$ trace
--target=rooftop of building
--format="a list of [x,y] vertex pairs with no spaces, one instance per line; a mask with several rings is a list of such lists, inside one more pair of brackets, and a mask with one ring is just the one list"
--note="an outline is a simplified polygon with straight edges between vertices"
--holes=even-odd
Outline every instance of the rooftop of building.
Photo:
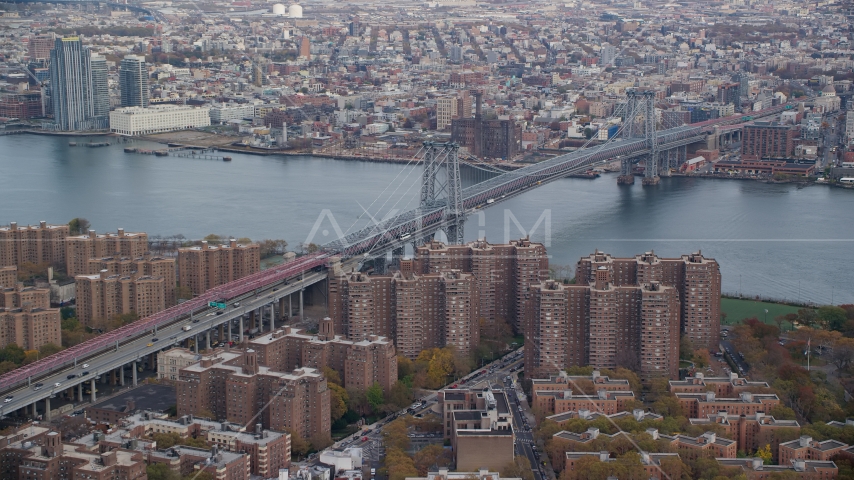
[[764,465],[762,458],[716,458],[717,462],[722,465],[732,467],[740,467],[745,470],[749,470],[769,472],[782,472],[786,471],[805,472],[813,472],[819,469],[837,469],[836,464],[832,461],[800,460],[792,460],[791,465]]
[[742,403],[757,404],[770,400],[779,400],[779,397],[773,393],[759,393],[741,392],[738,397],[717,397],[714,392],[678,392],[674,394],[679,400],[686,400],[695,399],[701,403]]
[[596,385],[612,385],[629,386],[628,380],[622,379],[612,379],[607,376],[602,376],[598,370],[594,370],[590,375],[568,375],[565,371],[561,371],[558,375],[553,375],[545,379],[531,379],[533,386],[564,385],[569,384],[574,381],[585,379],[590,380]]
[[770,388],[766,381],[752,381],[743,377],[739,377],[737,373],[733,372],[729,376],[711,377],[706,377],[702,372],[698,372],[693,376],[689,376],[681,380],[670,380],[669,384],[671,388],[683,386],[702,385],[713,383],[728,383],[734,386],[743,387]]
[[692,425],[701,425],[715,423],[727,425],[736,423],[742,419],[749,421],[755,421],[764,426],[775,427],[785,427],[800,428],[799,423],[795,420],[787,420],[777,419],[772,416],[759,412],[750,416],[734,414],[730,414],[725,411],[722,411],[715,414],[710,414],[703,418],[690,418],[689,421]]
[[631,412],[623,411],[608,415],[598,412],[592,412],[586,409],[581,410],[565,412],[545,417],[550,420],[559,423],[567,421],[576,418],[581,418],[587,420],[594,420],[603,416],[612,420],[633,417],[636,421],[652,420],[656,421],[665,418],[661,415],[640,409],[636,409]]
[[797,439],[780,443],[780,447],[785,447],[793,449],[809,448],[821,451],[829,451],[848,447],[848,445],[840,441],[834,439],[830,439],[822,441],[813,440],[813,438],[808,436],[802,436]]
[[631,391],[618,391],[600,390],[593,395],[575,393],[570,389],[558,391],[533,391],[534,396],[549,397],[553,397],[557,400],[601,401],[606,400],[612,401],[622,398],[634,398],[635,394]]

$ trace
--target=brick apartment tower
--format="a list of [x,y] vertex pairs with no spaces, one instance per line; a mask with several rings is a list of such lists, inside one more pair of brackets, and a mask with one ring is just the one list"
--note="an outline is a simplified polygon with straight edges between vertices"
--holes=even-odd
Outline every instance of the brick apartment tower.
[[345,273],[335,266],[329,280],[329,314],[335,330],[351,340],[360,340],[371,334],[380,334],[394,339],[399,354],[415,359],[423,349],[453,345],[459,353],[466,354],[477,348],[482,332],[489,332],[500,322],[506,322],[521,332],[528,286],[545,280],[548,270],[548,261],[544,246],[524,239],[503,245],[490,245],[485,240],[465,245],[446,245],[440,242],[431,242],[416,249],[416,258],[400,261],[400,271],[390,275],[369,276],[358,273]]
[[88,262],[88,274],[98,274],[105,269],[110,274],[125,276],[139,275],[138,276],[160,277],[164,278],[164,295],[166,308],[175,305],[177,301],[175,290],[177,278],[176,271],[176,263],[174,259],[146,254],[140,257],[115,257],[91,258]]
[[11,222],[9,226],[0,228],[0,266],[19,266],[25,263],[33,263],[37,264],[44,263],[55,265],[64,263],[66,258],[64,242],[69,233],[69,227],[65,225],[50,225],[42,220],[38,226],[31,226],[21,227],[15,222]]
[[321,373],[311,368],[302,368],[289,373],[281,373],[259,365],[256,351],[250,348],[243,351],[232,350],[220,353],[217,357],[204,357],[200,363],[180,369],[177,385],[177,415],[211,413],[217,418],[240,424],[261,423],[264,428],[279,431],[292,431],[307,439],[315,435],[329,434],[331,430],[330,410],[330,393],[325,379]]
[[590,279],[592,271],[599,266],[605,266],[611,273],[612,282],[615,286],[636,285],[657,281],[666,286],[674,287],[678,291],[680,300],[680,325],[682,334],[687,335],[697,348],[716,349],[719,337],[720,317],[721,274],[718,263],[713,259],[706,258],[699,252],[677,258],[660,258],[651,251],[631,258],[613,258],[609,254],[597,252],[578,261],[575,279]]
[[598,368],[628,367],[639,372],[645,380],[659,375],[674,379],[678,372],[678,354],[681,335],[686,335],[699,347],[714,347],[719,330],[720,273],[717,263],[697,253],[676,259],[660,259],[651,252],[629,259],[614,259],[608,255],[597,252],[580,260],[576,272],[576,284],[567,285],[552,281],[546,281],[531,287],[528,303],[528,328],[526,332],[526,375],[536,379],[557,373],[567,366],[593,365]]
[[26,350],[38,349],[45,344],[51,343],[57,346],[61,345],[61,317],[59,309],[50,308],[50,289],[27,287],[20,288],[16,281],[16,267],[0,267],[0,349],[5,347],[12,342]]
[[136,258],[143,256],[148,250],[148,238],[146,233],[135,233],[125,232],[123,228],[119,228],[117,233],[97,234],[94,230],[90,230],[87,235],[73,236],[67,237],[65,243],[67,267],[66,272],[68,276],[84,275],[97,272],[90,271],[89,264],[90,259],[114,256]]
[[194,295],[202,294],[207,290],[258,272],[260,268],[260,248],[258,244],[239,244],[233,239],[227,244],[215,246],[209,245],[207,241],[203,241],[201,246],[182,248],[178,250],[179,282],[181,286],[190,288]]
[[79,275],[75,277],[76,285],[77,319],[86,326],[104,327],[100,322],[104,322],[117,315],[134,312],[141,318],[152,315],[166,308],[166,282],[164,278],[137,274],[127,275],[111,274],[106,269],[97,274],[91,275]]

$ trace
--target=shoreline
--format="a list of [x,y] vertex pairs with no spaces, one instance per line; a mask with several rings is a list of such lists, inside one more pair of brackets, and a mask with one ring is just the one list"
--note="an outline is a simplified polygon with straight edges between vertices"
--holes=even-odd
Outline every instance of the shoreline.
[[[212,145],[207,147],[180,142],[169,142],[149,136],[140,136],[132,137],[115,134],[111,132],[62,132],[26,129],[6,131],[0,130],[0,135],[28,134],[63,137],[85,137],[89,136],[110,137],[154,142],[170,146],[178,146],[195,149],[210,149],[223,152],[238,153],[260,156],[278,156],[287,157],[298,156],[347,161],[361,161],[373,163],[400,164],[423,164],[423,159],[391,158],[370,157],[358,155],[341,155],[319,152],[299,152],[284,150],[271,150],[252,147],[239,147],[231,145]],[[812,179],[803,180],[796,178],[784,180],[776,180],[768,178],[707,174],[695,174],[673,173],[670,177],[732,180],[751,181],[769,184],[794,184],[801,188],[809,186],[825,186],[852,190],[854,187],[832,183],[820,183]],[[509,172],[530,164],[526,164],[517,166]]]

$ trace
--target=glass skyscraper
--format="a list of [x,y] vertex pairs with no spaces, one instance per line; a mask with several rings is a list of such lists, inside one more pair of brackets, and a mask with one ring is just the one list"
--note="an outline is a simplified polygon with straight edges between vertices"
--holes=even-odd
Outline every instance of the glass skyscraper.
[[119,75],[119,79],[121,94],[121,106],[124,107],[134,106],[147,107],[149,103],[149,94],[148,73],[144,56],[128,55],[120,62]]
[[83,46],[79,37],[56,38],[54,49],[50,53],[51,62],[50,73],[51,97],[56,129],[63,131],[102,129],[108,128],[109,116],[109,93],[107,85],[107,68],[105,58],[98,56],[92,56],[90,50]]

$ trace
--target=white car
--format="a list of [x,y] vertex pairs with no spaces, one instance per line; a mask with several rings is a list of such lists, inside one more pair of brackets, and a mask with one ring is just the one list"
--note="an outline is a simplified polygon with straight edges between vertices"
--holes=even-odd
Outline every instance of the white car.
[[89,368],[90,365],[85,363],[81,365],[81,369],[82,368],[84,369]]
[[60,387],[62,384],[60,382],[56,382],[54,385],[54,387]]

